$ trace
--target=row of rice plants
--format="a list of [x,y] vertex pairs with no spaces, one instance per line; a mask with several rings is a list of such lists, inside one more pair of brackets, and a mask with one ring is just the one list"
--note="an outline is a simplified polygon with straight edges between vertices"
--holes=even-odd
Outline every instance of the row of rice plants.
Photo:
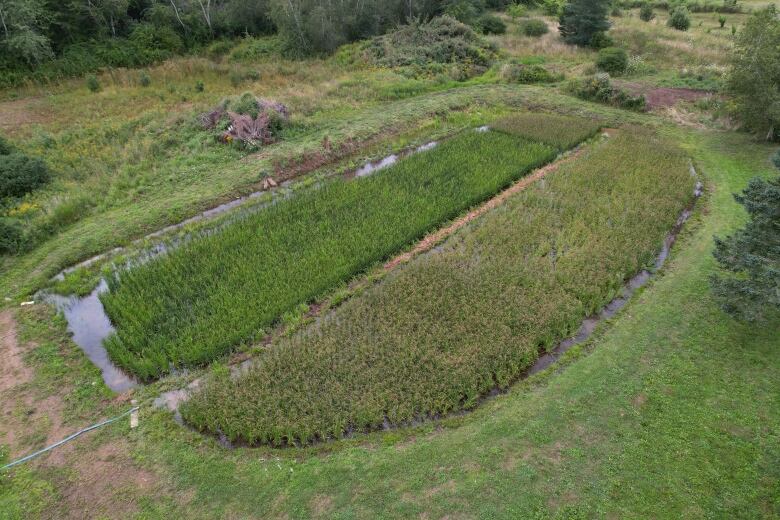
[[429,151],[412,156],[368,178],[352,181],[333,181],[264,210],[213,235],[197,239],[152,262],[118,274],[109,283],[110,291],[102,296],[103,305],[118,331],[105,342],[111,358],[120,366],[144,380],[155,378],[174,367],[203,364],[254,338],[285,313],[322,294],[417,239],[441,223],[494,194],[529,171],[553,159],[557,151],[549,146],[499,132],[466,132]]
[[560,150],[565,150],[571,148],[586,139],[596,134],[602,126],[598,120],[589,120],[586,124],[581,118],[556,114],[525,112],[502,119],[490,125],[491,129],[500,131],[537,141],[553,146]]
[[625,280],[651,262],[682,209],[692,200],[693,183],[686,158],[676,146],[644,130],[630,129],[593,148],[448,239],[440,250],[418,257],[298,336],[283,340],[261,353],[251,368],[236,378],[216,374],[181,408],[186,422],[203,431],[225,433],[230,439],[255,444],[285,445],[341,437],[345,432],[365,431],[470,408],[494,388],[506,388],[534,363],[541,350],[570,335],[583,319],[621,292]]

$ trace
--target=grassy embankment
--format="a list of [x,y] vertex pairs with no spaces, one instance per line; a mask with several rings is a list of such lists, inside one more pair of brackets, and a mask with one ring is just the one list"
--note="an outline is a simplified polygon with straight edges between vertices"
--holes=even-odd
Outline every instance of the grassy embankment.
[[[251,443],[286,444],[341,437],[344,432],[373,430],[385,423],[398,424],[469,408],[494,387],[505,389],[537,359],[539,349],[548,348],[577,329],[580,320],[605,304],[621,290],[623,282],[649,262],[694,191],[686,157],[672,144],[633,127],[593,149],[538,184],[531,187],[444,244],[443,250],[417,259],[362,296],[353,299],[315,327],[260,354],[247,374],[236,379],[225,377],[209,385],[184,407],[184,418],[197,427]],[[511,120],[497,126],[511,132],[515,126]]]
[[[252,341],[282,315],[324,293],[400,249],[440,224],[492,195],[527,172],[555,158],[559,148],[495,132],[466,132],[425,152],[414,155],[370,177],[356,181],[337,180],[249,216],[215,234],[189,242],[165,256],[128,271],[122,271],[109,281],[110,292],[100,297],[118,332],[105,343],[113,360],[144,380],[165,374],[171,366],[190,366],[209,362],[244,341]],[[572,143],[594,135],[600,123],[562,117],[550,123],[578,136]]]

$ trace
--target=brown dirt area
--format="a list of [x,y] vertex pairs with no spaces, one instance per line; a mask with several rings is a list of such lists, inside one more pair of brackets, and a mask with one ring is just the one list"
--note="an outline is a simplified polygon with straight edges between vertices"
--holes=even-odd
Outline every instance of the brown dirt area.
[[0,102],[0,129],[8,131],[33,123],[41,123],[46,122],[47,118],[35,107],[35,103],[40,98],[28,98],[11,101]]
[[[161,487],[159,477],[135,464],[130,455],[131,447],[127,440],[109,440],[89,450],[79,450],[79,444],[93,440],[96,433],[90,433],[28,463],[41,471],[41,475],[56,475],[50,478],[58,499],[44,514],[45,518],[83,519],[88,518],[124,518],[137,512],[137,496],[153,494]],[[22,344],[19,339],[18,326],[11,310],[0,311],[0,442],[9,446],[12,460],[23,456],[45,445],[49,445],[88,425],[66,425],[63,420],[64,398],[71,390],[66,385],[58,389],[56,394],[46,395],[34,386],[35,369],[24,362],[26,354],[35,349],[36,344]]]
[[679,101],[693,102],[699,99],[714,95],[708,91],[685,88],[674,88],[662,87],[654,88],[639,84],[633,83],[620,83],[621,87],[626,89],[633,95],[644,94],[646,98],[648,109],[653,110],[661,108],[674,107]]

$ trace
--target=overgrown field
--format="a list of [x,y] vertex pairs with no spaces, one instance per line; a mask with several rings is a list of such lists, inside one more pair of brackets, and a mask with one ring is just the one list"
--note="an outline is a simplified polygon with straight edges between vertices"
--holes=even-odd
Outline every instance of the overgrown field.
[[[283,314],[329,290],[430,231],[433,227],[492,195],[532,169],[552,160],[558,151],[550,146],[498,132],[478,133],[471,130],[441,144],[435,149],[411,156],[392,167],[366,179],[334,181],[250,216],[217,234],[193,241],[161,258],[118,275],[110,284],[110,292],[101,298],[118,332],[105,342],[113,360],[145,381],[167,372],[170,366],[196,365],[208,362],[244,341],[252,341]],[[591,122],[581,121],[583,138],[596,131]]]
[[594,120],[588,125],[583,124],[581,119],[562,115],[527,112],[504,118],[490,125],[491,129],[497,130],[521,137],[542,142],[561,150],[565,150],[571,148],[597,132],[601,126],[600,122]]
[[620,291],[625,280],[652,260],[665,236],[692,195],[693,183],[685,156],[677,147],[643,130],[631,128],[514,198],[447,242],[442,251],[419,258],[361,296],[350,301],[317,326],[262,353],[248,373],[236,379],[216,377],[183,408],[184,418],[197,428],[251,443],[287,444],[339,437],[345,432],[367,430],[473,407],[491,388],[506,388],[537,359],[538,353],[574,331],[582,318],[604,305]]

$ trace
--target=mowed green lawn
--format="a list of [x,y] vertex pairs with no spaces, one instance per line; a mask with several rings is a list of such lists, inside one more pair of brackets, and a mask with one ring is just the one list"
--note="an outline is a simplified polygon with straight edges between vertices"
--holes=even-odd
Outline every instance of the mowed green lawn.
[[[552,375],[515,386],[508,395],[494,399],[469,415],[413,430],[382,433],[316,451],[253,449],[227,450],[176,425],[162,411],[144,419],[142,428],[131,436],[138,459],[150,467],[164,468],[173,485],[193,497],[183,508],[190,517],[236,516],[307,518],[315,516],[338,518],[549,518],[777,518],[780,509],[780,325],[751,326],[737,323],[720,312],[711,299],[707,279],[714,267],[711,236],[736,227],[745,216],[731,197],[756,173],[768,174],[770,149],[733,133],[684,138],[700,169],[708,176],[710,193],[702,203],[696,219],[661,276],[639,295],[593,345],[592,352]],[[147,518],[183,512],[171,498],[150,497],[141,502]]]

